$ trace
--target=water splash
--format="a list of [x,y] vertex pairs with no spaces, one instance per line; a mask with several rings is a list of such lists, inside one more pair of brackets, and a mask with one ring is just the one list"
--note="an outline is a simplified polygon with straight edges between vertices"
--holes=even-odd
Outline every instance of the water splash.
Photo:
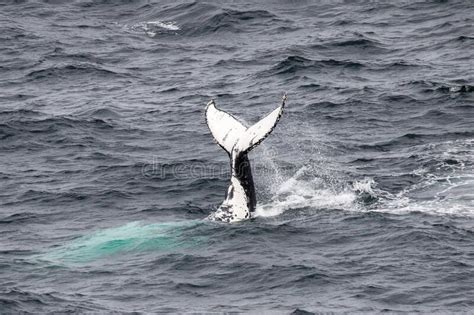
[[342,188],[338,190],[333,186],[329,185],[325,180],[320,177],[308,166],[303,166],[291,177],[281,183],[272,198],[266,203],[257,207],[255,217],[266,217],[279,215],[290,209],[298,209],[308,207],[315,209],[336,208],[349,210],[355,206],[356,194],[349,189]]
[[265,184],[273,184],[268,194],[267,201],[257,207],[255,217],[266,217],[279,215],[288,210],[294,209],[309,208],[317,210],[331,208],[353,211],[370,211],[400,214],[412,212],[421,212],[438,215],[474,216],[474,196],[472,192],[474,187],[473,158],[473,139],[440,142],[436,144],[421,145],[417,151],[421,152],[418,163],[421,165],[410,173],[419,178],[417,182],[395,193],[390,192],[378,187],[378,183],[372,178],[367,177],[353,182],[343,180],[333,173],[333,167],[323,159],[323,163],[315,163],[302,166],[291,176],[285,178],[284,173],[272,159],[273,155],[266,152],[263,157],[272,163],[266,162],[270,167],[275,175],[271,175],[264,179]]

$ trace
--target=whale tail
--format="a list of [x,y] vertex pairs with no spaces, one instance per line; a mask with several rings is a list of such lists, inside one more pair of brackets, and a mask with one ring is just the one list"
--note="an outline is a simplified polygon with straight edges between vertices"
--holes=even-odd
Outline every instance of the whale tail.
[[287,98],[286,93],[283,97],[281,105],[259,121],[253,125],[247,128],[233,116],[217,108],[213,99],[208,103],[206,109],[206,122],[216,142],[231,156],[233,152],[246,154],[263,141],[273,130],[281,117]]

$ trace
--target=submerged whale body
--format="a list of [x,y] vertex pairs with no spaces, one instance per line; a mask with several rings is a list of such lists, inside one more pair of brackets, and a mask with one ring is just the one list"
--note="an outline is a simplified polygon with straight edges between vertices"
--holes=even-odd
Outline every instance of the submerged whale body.
[[213,100],[208,103],[206,109],[206,122],[212,134],[216,141],[229,155],[231,167],[231,182],[224,201],[217,210],[207,218],[211,220],[226,222],[236,222],[249,219],[256,206],[256,197],[254,184],[248,154],[251,150],[263,141],[272,131],[278,122],[282,114],[286,101],[286,95],[284,95],[281,105],[255,124],[247,128],[233,116],[217,108]]

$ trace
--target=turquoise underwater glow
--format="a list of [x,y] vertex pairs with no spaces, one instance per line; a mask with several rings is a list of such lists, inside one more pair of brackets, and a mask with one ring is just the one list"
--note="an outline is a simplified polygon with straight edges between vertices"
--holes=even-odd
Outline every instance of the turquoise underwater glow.
[[85,263],[118,254],[123,254],[136,252],[155,251],[167,251],[180,248],[187,248],[191,246],[195,246],[204,242],[205,238],[191,235],[185,232],[203,222],[198,220],[185,221],[145,224],[138,221],[129,223],[122,226],[100,230],[88,235],[82,236],[47,253],[41,256],[40,259],[59,263]]

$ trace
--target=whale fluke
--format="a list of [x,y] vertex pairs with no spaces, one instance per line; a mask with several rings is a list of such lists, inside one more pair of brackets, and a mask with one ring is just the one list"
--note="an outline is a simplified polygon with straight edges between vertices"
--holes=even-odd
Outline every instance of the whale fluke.
[[206,122],[214,138],[219,145],[229,154],[231,154],[232,149],[235,144],[241,135],[243,135],[247,129],[244,125],[231,115],[217,108],[213,99],[207,104],[206,111]]
[[245,126],[233,116],[217,108],[213,99],[207,104],[206,111],[206,122],[215,140],[227,153],[231,154],[232,149],[247,153],[260,143],[271,133],[281,117],[286,101],[287,97],[285,93],[283,97],[282,104],[258,122],[248,128]]
[[255,210],[256,202],[255,191],[250,164],[247,154],[267,137],[273,130],[281,117],[287,98],[285,93],[281,105],[259,121],[253,125],[247,128],[233,116],[217,108],[213,99],[208,103],[206,109],[206,122],[215,140],[228,154],[231,160],[231,169],[232,173],[231,182],[226,195],[226,198],[216,212],[210,215],[209,219],[226,222],[235,222],[250,218],[250,214]]

